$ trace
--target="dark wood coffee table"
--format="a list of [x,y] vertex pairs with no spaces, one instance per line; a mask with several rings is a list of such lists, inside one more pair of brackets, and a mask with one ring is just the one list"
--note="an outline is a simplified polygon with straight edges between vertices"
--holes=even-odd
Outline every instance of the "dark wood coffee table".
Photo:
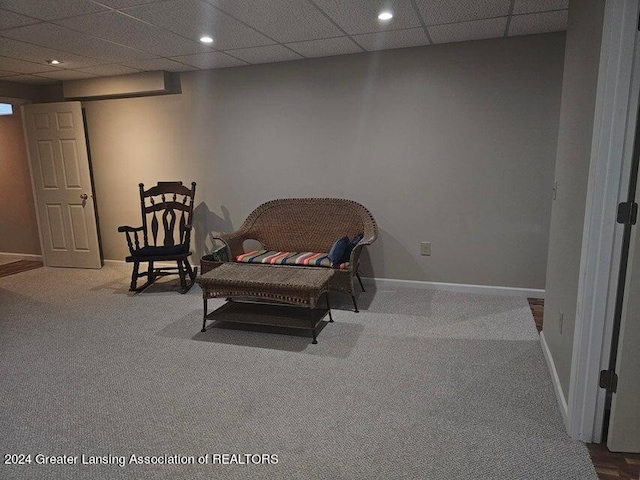
[[[331,268],[251,264],[227,262],[203,275],[196,280],[202,289],[204,309],[202,331],[204,333],[207,320],[304,329],[311,329],[313,337],[313,344],[317,344],[317,327],[328,312],[330,322],[333,322],[329,299],[329,283],[334,273]],[[207,301],[211,298],[227,298],[228,303],[207,314]],[[326,308],[317,307],[323,293],[326,297]]]

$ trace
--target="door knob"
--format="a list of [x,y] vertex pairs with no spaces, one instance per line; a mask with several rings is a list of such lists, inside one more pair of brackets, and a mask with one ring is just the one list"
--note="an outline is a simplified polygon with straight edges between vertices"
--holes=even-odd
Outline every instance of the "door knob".
[[88,195],[85,193],[84,193],[80,195],[80,197],[82,200],[86,200],[88,199]]

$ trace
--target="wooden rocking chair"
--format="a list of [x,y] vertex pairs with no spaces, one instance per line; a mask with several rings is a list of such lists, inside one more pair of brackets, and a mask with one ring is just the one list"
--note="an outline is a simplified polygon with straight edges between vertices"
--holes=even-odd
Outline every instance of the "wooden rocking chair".
[[[145,191],[143,182],[139,184],[142,219],[142,227],[119,226],[118,232],[125,232],[130,254],[125,260],[134,264],[130,287],[130,291],[140,292],[152,284],[159,277],[178,273],[180,279],[182,294],[186,293],[193,286],[197,273],[197,267],[193,270],[189,262],[191,226],[196,183],[192,182],[192,189],[182,186],[182,182],[158,182],[157,186],[152,187]],[[173,262],[177,262],[177,267],[162,267],[154,268],[154,262]],[[137,288],[137,279],[146,276],[148,281],[142,286]],[[144,262],[148,263],[147,271],[139,274],[139,265]],[[161,224],[163,236],[162,245],[158,245],[158,235]],[[186,283],[188,275],[190,282]]]

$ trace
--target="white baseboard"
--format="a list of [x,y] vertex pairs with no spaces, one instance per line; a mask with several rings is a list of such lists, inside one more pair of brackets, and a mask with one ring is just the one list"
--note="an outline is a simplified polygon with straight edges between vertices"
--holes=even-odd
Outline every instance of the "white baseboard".
[[104,264],[111,264],[113,265],[124,264],[127,263],[123,260],[113,260],[103,259]]
[[565,427],[569,430],[568,417],[568,405],[564,395],[558,374],[550,351],[543,332],[540,332],[540,341],[543,352],[551,377],[556,397],[561,413]]
[[373,284],[377,287],[404,287],[458,292],[464,293],[485,294],[538,298],[544,298],[545,290],[541,289],[533,289],[510,287],[449,283],[421,281],[394,279],[363,277],[363,283]]
[[5,256],[12,257],[16,259],[16,261],[21,260],[25,260],[42,261],[42,255],[30,254],[18,253],[0,252],[0,256]]
[[[376,285],[378,287],[403,287],[450,291],[465,293],[485,294],[537,298],[544,298],[545,290],[541,289],[531,289],[511,287],[477,285],[452,283],[434,282],[394,279],[363,277],[363,283]],[[105,264],[123,264],[125,260],[104,260]],[[192,265],[192,267],[199,265]]]

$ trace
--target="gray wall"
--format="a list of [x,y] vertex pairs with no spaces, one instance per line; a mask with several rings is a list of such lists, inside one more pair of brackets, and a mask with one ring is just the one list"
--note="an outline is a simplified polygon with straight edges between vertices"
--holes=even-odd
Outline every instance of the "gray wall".
[[40,255],[40,245],[26,149],[19,106],[14,106],[14,114],[9,116],[0,116],[0,178],[0,252],[31,254]]
[[[604,11],[604,1],[571,2],[567,35],[557,158],[555,176],[558,186],[556,199],[553,203],[546,283],[544,322],[544,334],[559,376],[565,397],[568,398],[578,288],[585,207],[592,141],[595,104]],[[561,312],[565,315],[561,332],[559,319]]]
[[[122,259],[126,254],[125,239],[115,231],[119,224],[140,224],[136,184],[175,179],[198,182],[197,192],[196,249],[198,254],[210,247],[205,232],[237,228],[255,206],[278,197],[315,196],[346,197],[362,203],[371,210],[378,222],[381,234],[363,268],[364,275],[390,278],[534,288],[544,288],[553,172],[556,152],[565,34],[556,33],[298,61],[182,74],[182,95],[85,102],[105,259]],[[432,241],[432,257],[420,257],[420,246],[420,241]]]

